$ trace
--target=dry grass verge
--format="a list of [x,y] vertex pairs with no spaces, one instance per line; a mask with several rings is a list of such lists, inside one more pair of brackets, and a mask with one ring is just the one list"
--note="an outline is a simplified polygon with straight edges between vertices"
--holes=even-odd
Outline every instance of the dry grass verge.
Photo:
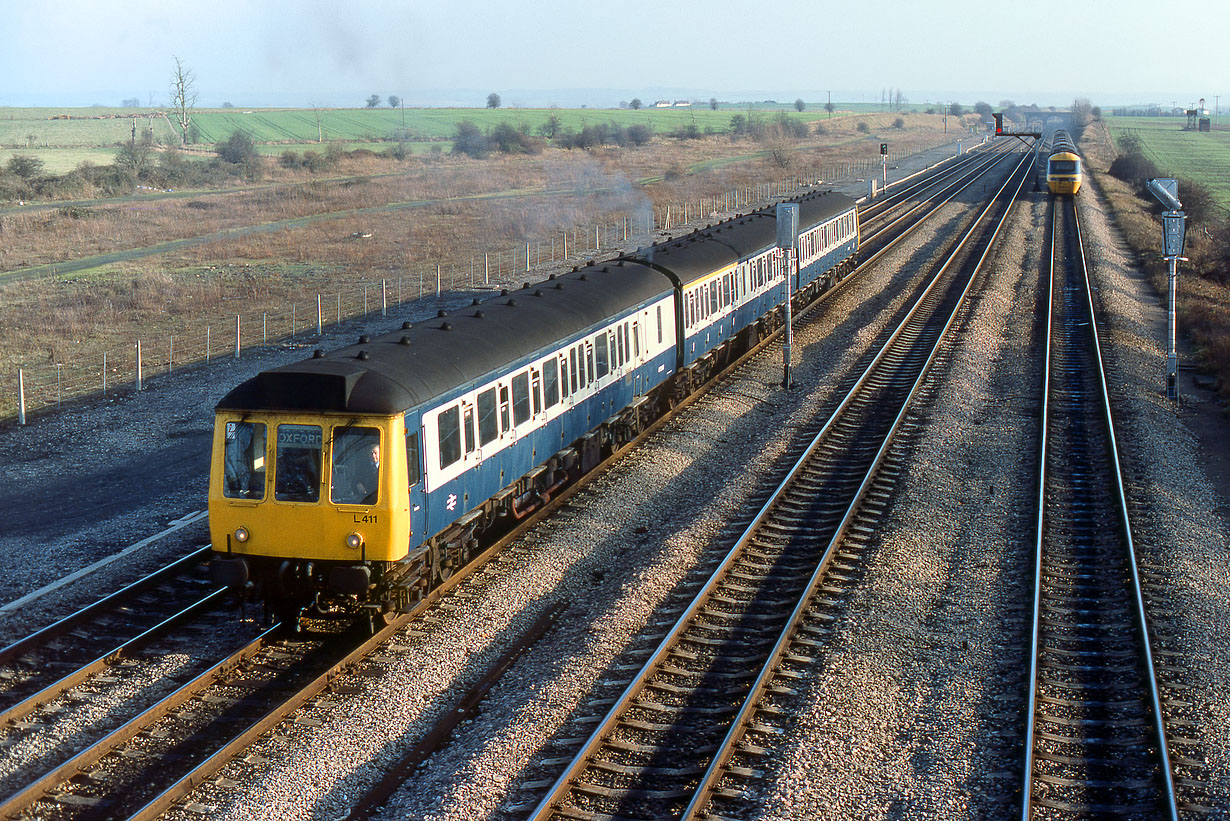
[[[623,215],[690,201],[692,222],[711,220],[696,201],[775,180],[827,177],[851,163],[877,161],[880,141],[902,156],[952,141],[937,116],[909,115],[906,130],[893,129],[891,117],[868,115],[869,132],[857,131],[857,120],[835,120],[827,134],[769,144],[720,137],[683,141],[659,139],[639,149],[549,150],[539,155],[488,158],[410,158],[396,165],[381,157],[350,157],[333,171],[349,178],[327,182],[304,180],[303,171],[266,167],[276,185],[240,191],[204,192],[198,197],[77,206],[0,217],[0,271],[145,247],[176,239],[237,232],[203,244],[71,274],[14,282],[0,287],[0,416],[13,413],[17,367],[44,373],[43,385],[58,385],[57,363],[85,363],[97,381],[103,351],[110,351],[109,371],[138,338],[146,342],[144,354],[168,348],[167,337],[173,334],[176,367],[191,358],[189,345],[218,354],[239,313],[245,314],[244,341],[262,338],[247,329],[248,316],[286,315],[292,329],[303,330],[307,312],[315,323],[315,294],[324,294],[326,318],[363,312],[363,284],[397,283],[406,299],[418,297],[421,280],[434,295],[434,265],[444,267],[443,289],[468,287],[470,261],[490,250],[494,285],[498,249],[504,249],[503,281],[519,283],[525,277],[524,244],[546,257],[553,237],[558,255],[564,231],[623,220]],[[266,233],[241,234],[247,228],[295,218],[308,221]],[[521,247],[517,273],[510,270],[507,250]],[[637,245],[649,239],[644,231],[629,238]],[[520,191],[514,197],[485,196]],[[367,308],[379,309],[378,296]]]
[[[1193,344],[1202,369],[1215,379],[1218,395],[1224,407],[1230,408],[1230,261],[1226,251],[1227,226],[1189,226],[1186,252],[1191,261],[1181,264],[1178,292],[1178,331]],[[1164,302],[1168,294],[1168,270],[1160,255],[1161,229],[1157,208],[1126,183],[1106,173],[1117,153],[1108,131],[1103,123],[1097,121],[1086,130],[1082,143],[1088,167],[1104,197],[1115,213],[1116,221],[1142,269]]]

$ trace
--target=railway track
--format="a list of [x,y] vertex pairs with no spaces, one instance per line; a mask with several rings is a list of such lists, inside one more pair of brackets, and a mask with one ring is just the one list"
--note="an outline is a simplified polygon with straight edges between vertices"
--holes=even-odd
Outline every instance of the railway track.
[[531,818],[668,818],[736,814],[745,783],[759,776],[758,762],[770,751],[787,714],[774,700],[791,696],[840,620],[836,614],[845,590],[860,575],[860,555],[886,505],[898,467],[890,453],[893,436],[1025,179],[1027,159],[1023,156],[994,200],[995,219],[986,220],[991,204],[975,221],[903,321],[806,448],[802,456],[687,607],[531,811]]
[[1071,199],[1054,201],[1050,231],[1051,259],[1047,365],[1044,378],[1031,661],[1021,817],[1025,819],[1106,816],[1148,819],[1179,817],[1174,779],[1136,557],[1077,213]]
[[[0,802],[0,817],[19,813],[65,817],[90,816],[102,812],[113,817],[151,818],[180,801],[262,733],[288,718],[318,695],[344,670],[356,668],[383,642],[462,580],[460,574],[435,593],[412,615],[402,617],[369,641],[310,635],[304,640],[286,641],[270,631],[204,670],[185,684],[70,758],[51,762],[42,773],[31,773],[27,784]],[[566,494],[488,551],[469,571],[479,570],[499,549],[570,497]],[[924,219],[917,205],[902,205],[914,218],[884,227],[881,232],[895,234]],[[942,191],[949,200],[975,177],[966,169],[958,182],[949,181]],[[165,752],[159,755],[145,748],[148,739],[161,739]],[[175,762],[174,766],[148,766],[150,756]],[[14,658],[36,651],[33,636]],[[77,627],[57,626],[58,635],[86,631]],[[95,675],[79,670],[74,676],[79,681]],[[104,654],[113,662],[125,655],[112,651]],[[634,441],[610,461],[635,445]]]
[[0,650],[0,738],[11,744],[15,735],[34,726],[27,721],[37,711],[111,668],[134,658],[187,623],[209,618],[234,620],[222,613],[226,610],[223,592],[207,579],[208,548],[202,548]]

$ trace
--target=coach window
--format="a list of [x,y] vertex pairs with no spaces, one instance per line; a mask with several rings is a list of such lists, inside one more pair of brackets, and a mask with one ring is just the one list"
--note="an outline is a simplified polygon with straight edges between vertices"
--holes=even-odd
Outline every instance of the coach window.
[[477,401],[479,441],[480,445],[485,445],[498,438],[499,432],[496,410],[496,388],[493,387],[478,394]]
[[596,362],[596,378],[601,378],[607,375],[609,371],[608,358],[608,337],[607,333],[603,332],[596,337],[594,341],[594,358]]
[[529,376],[527,372],[523,372],[513,377],[512,381],[513,411],[514,425],[520,425],[527,421],[530,417]]
[[623,333],[623,342],[621,358],[621,365],[632,358],[632,350],[629,343],[629,327],[630,323],[625,322],[622,329]]
[[571,393],[576,394],[579,389],[579,353],[577,347],[571,350],[569,358],[570,364],[569,370],[571,382]]
[[641,353],[640,350],[639,323],[633,323],[632,332],[633,354],[634,358],[639,359]]
[[595,381],[596,377],[595,362],[595,353],[593,343],[584,346],[586,355],[585,362],[585,366],[586,375],[583,384],[588,385]]
[[345,427],[335,429],[331,444],[332,461],[330,499],[336,504],[375,504],[378,498],[379,476],[381,461],[380,438],[378,429],[369,427]]
[[263,499],[265,495],[266,459],[266,425],[262,423],[232,421],[226,423],[225,436],[223,494],[229,498],[252,499]]
[[320,493],[322,453],[321,427],[310,425],[285,425],[278,425],[275,471],[275,499],[280,501],[303,502],[318,502]]
[[533,409],[533,414],[536,416],[540,414],[542,410],[542,396],[541,373],[531,370],[531,394]]
[[661,344],[663,340],[663,333],[662,310],[661,305],[656,307],[657,329],[657,333],[658,343]]
[[468,454],[474,451],[475,447],[474,416],[474,411],[473,407],[467,405],[464,409],[463,434],[464,432],[465,453]]
[[717,312],[719,308],[719,301],[720,297],[718,291],[719,281],[715,281],[708,284],[709,292],[709,313],[712,314]]
[[419,449],[419,438],[417,432],[411,432],[406,434],[405,440],[407,459],[408,486],[412,486],[419,482],[421,478],[420,458]]
[[442,470],[460,459],[461,453],[460,416],[458,406],[453,406],[439,414],[437,422],[438,427],[439,465]]
[[548,409],[556,405],[560,400],[559,383],[559,365],[557,359],[553,358],[546,361],[543,366],[543,382],[545,405]]
[[510,428],[510,410],[509,387],[501,385],[499,389],[500,391],[500,423],[502,432],[507,432]]

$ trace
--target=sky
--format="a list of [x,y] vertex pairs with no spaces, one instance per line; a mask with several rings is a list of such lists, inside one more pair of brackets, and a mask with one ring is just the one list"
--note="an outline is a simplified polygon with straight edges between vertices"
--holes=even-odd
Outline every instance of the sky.
[[126,97],[165,106],[174,56],[194,72],[200,105],[361,106],[370,94],[403,96],[406,105],[484,105],[488,92],[500,93],[505,105],[612,106],[631,97],[739,100],[780,99],[878,101],[884,88],[900,89],[910,102],[987,100],[1062,106],[1081,95],[1102,106],[1153,102],[1186,106],[1230,89],[1230,60],[1224,56],[1230,33],[1230,4],[1222,0],[1078,0],[1043,4],[997,0],[777,0],[623,0],[619,2],[506,0],[217,0],[188,4],[154,0],[0,0],[0,105],[118,105]]

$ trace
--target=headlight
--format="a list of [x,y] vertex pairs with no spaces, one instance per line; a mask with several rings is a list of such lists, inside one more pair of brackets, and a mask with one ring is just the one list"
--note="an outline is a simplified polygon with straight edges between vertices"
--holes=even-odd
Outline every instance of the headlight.
[[349,548],[356,549],[360,548],[363,543],[363,538],[358,532],[353,532],[346,536],[345,540],[346,544]]
[[243,527],[238,527],[234,533],[235,540],[240,543],[246,543],[250,537],[249,531]]

